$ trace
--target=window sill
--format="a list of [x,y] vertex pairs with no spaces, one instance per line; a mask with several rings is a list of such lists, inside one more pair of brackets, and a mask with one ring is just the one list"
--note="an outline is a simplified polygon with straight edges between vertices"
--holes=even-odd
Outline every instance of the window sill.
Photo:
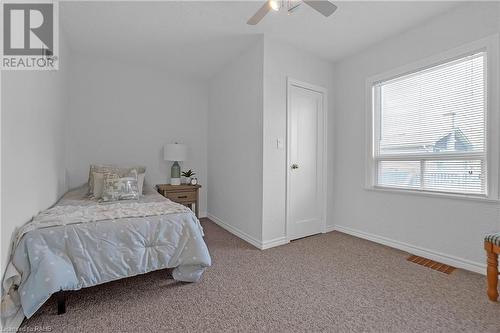
[[472,201],[496,204],[500,203],[500,199],[495,199],[489,198],[485,196],[448,193],[438,192],[424,191],[405,189],[387,187],[375,186],[369,186],[364,188],[365,190],[384,193],[400,194],[409,195],[414,195],[426,197],[450,199]]

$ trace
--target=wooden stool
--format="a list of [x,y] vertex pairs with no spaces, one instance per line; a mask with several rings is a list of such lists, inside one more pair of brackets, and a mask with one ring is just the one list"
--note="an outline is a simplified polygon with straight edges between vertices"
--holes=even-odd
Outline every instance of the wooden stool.
[[487,253],[487,273],[488,287],[487,294],[490,300],[496,302],[499,296],[498,289],[498,277],[499,273],[498,262],[498,257],[500,253],[500,233],[496,233],[494,234],[490,234],[485,237],[485,241],[484,246]]

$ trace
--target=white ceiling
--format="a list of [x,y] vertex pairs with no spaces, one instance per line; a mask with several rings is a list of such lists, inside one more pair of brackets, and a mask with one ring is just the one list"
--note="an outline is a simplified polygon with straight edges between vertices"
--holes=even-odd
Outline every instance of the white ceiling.
[[375,2],[333,1],[339,9],[328,19],[303,4],[294,15],[288,16],[283,12],[270,12],[258,26],[247,26],[246,21],[262,5],[263,1],[215,1],[112,2],[61,2],[60,7],[61,25],[74,52],[127,61],[147,63],[161,68],[195,77],[208,78],[234,57],[257,40],[261,34],[283,41],[332,61],[337,60],[414,26],[457,5],[456,2],[405,1],[401,2]]

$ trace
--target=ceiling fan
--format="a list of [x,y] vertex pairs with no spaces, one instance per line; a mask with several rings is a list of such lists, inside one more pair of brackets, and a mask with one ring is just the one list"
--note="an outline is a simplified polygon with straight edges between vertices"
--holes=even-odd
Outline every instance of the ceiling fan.
[[250,25],[255,25],[259,23],[270,10],[278,11],[285,6],[289,15],[296,10],[303,2],[326,17],[330,16],[332,14],[337,10],[337,6],[327,0],[269,0],[264,3],[256,13],[246,22]]

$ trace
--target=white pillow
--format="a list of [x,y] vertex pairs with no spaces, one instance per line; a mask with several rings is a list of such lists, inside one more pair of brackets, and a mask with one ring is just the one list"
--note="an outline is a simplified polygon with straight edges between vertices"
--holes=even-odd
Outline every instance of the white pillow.
[[95,199],[100,199],[102,196],[104,185],[104,183],[105,173],[97,172],[93,172],[93,195]]
[[141,196],[143,193],[143,188],[145,177],[145,173],[140,173],[137,178],[138,186],[138,191]]

